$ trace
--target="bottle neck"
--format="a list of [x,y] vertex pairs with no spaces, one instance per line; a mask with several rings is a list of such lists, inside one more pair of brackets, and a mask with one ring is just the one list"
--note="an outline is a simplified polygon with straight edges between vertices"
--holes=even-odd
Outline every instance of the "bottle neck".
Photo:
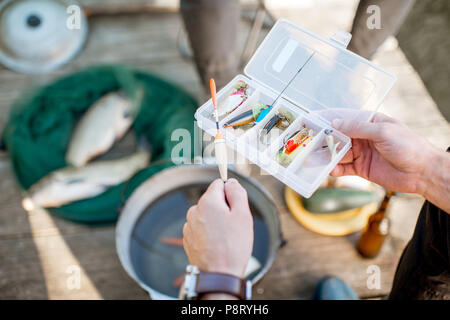
[[380,209],[379,207],[378,213],[380,213],[384,216],[386,212],[386,210],[389,204],[389,202],[391,198],[394,194],[394,192],[387,190],[384,198],[381,204],[380,205]]

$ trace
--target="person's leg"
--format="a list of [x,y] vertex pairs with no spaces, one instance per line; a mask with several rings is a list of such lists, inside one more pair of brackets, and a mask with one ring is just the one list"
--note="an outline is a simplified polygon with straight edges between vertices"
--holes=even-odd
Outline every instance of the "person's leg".
[[[363,57],[370,59],[382,43],[391,35],[395,35],[405,19],[415,0],[361,0],[356,11],[351,32],[352,36],[352,39],[348,47],[349,50],[354,52]],[[369,29],[367,25],[367,20],[374,13],[368,13],[367,8],[372,5],[379,6],[380,10],[381,29]]]
[[421,211],[414,233],[413,237],[405,249],[398,265],[389,299],[450,299],[450,215],[435,206],[427,201],[424,205]]
[[240,13],[239,0],[181,0],[180,7],[185,26],[188,33],[195,60],[200,77],[205,88],[209,88],[209,79],[214,76],[218,90],[234,77],[237,73],[238,61],[235,54],[237,33]]

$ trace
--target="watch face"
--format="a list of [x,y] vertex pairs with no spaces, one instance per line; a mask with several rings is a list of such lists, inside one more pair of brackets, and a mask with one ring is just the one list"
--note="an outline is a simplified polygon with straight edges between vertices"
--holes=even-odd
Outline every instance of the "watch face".
[[[185,222],[187,210],[196,203],[209,185],[203,184],[194,184],[181,187],[163,195],[145,209],[136,223],[130,241],[130,256],[135,271],[140,280],[149,287],[169,297],[178,298],[181,285],[183,284],[186,267],[189,263],[182,245],[182,229]],[[255,242],[252,255],[258,262],[259,267],[254,269],[248,278],[252,279],[257,274],[268,259],[269,245],[269,231],[256,205],[250,201],[250,206],[254,216]]]
[[194,298],[198,295],[196,291],[196,290],[198,275],[200,272],[197,266],[192,265],[188,265],[186,268],[186,272],[184,276],[184,279],[181,285],[179,293],[179,299],[184,300],[189,300]]

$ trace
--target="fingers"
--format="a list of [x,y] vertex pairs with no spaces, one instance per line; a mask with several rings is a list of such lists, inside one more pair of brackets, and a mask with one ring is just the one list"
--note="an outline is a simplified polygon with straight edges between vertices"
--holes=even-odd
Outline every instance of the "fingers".
[[335,119],[332,123],[333,127],[338,130],[350,137],[358,139],[363,139],[376,140],[380,138],[381,126],[383,125],[379,123],[374,123],[355,120],[351,120]]
[[355,168],[353,164],[339,164],[331,171],[330,175],[334,177],[337,177],[349,175],[357,175]]
[[203,203],[209,206],[216,206],[221,204],[222,203],[226,206],[225,200],[224,183],[221,179],[216,179],[211,183],[206,191],[201,197],[199,200],[199,205]]
[[189,224],[190,221],[192,221],[192,217],[195,213],[197,210],[197,205],[193,205],[195,206],[191,206],[188,211],[186,216],[186,220]]
[[342,164],[349,163],[353,162],[354,158],[354,154],[352,149],[350,149],[344,156],[339,163]]
[[249,207],[247,194],[246,190],[242,187],[236,179],[231,178],[224,184],[222,180],[218,179],[211,183],[207,190],[200,199],[197,206],[194,206],[189,209],[187,215],[187,222],[191,221],[192,216],[199,212],[212,213],[216,214],[217,209],[236,210],[236,212],[247,211]]
[[340,107],[342,108],[332,108],[315,111],[315,113],[328,120],[331,121],[334,119],[338,118],[358,120],[367,120],[372,115],[372,111],[368,110],[358,110],[350,108]]
[[216,195],[224,195],[224,184],[223,180],[219,179],[216,179],[210,184],[205,194]]
[[248,208],[248,199],[246,190],[242,187],[236,179],[230,177],[225,184],[225,190],[226,198],[230,207],[232,211],[236,210],[236,212],[241,211],[240,209]]
[[352,138],[360,139],[377,140],[383,140],[389,137],[390,131],[392,131],[393,125],[401,125],[401,123],[395,119],[381,113],[375,113],[373,117],[371,122],[360,121],[358,120],[354,120],[334,119],[332,123],[333,127],[347,135]]
[[188,241],[186,240],[188,236],[189,228],[189,224],[186,222],[183,226],[183,231],[182,229],[183,237],[183,245]]
[[382,113],[375,113],[375,115],[373,117],[372,122],[376,123],[385,122],[394,123],[398,123],[400,122],[395,119],[390,117]]
[[183,227],[183,247],[188,257],[190,256],[189,247],[189,243],[188,241],[190,234],[191,231],[188,223],[185,223]]

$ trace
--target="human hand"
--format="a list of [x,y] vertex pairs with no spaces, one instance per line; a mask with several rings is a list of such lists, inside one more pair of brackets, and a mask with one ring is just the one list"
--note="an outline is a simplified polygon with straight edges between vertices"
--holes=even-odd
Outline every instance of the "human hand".
[[332,176],[357,175],[381,185],[389,190],[424,194],[423,182],[428,175],[428,171],[433,158],[437,152],[424,138],[412,132],[408,127],[394,119],[380,113],[376,113],[371,123],[354,120],[333,120],[333,127],[352,138],[352,147],[337,166],[331,173]]
[[234,179],[229,179],[225,183],[218,178],[210,185],[197,204],[189,209],[187,215],[187,221],[183,228],[183,244],[190,263],[199,267],[201,271],[224,273],[233,275],[243,279],[248,262],[251,256],[253,245],[253,219],[249,207],[246,190]]

